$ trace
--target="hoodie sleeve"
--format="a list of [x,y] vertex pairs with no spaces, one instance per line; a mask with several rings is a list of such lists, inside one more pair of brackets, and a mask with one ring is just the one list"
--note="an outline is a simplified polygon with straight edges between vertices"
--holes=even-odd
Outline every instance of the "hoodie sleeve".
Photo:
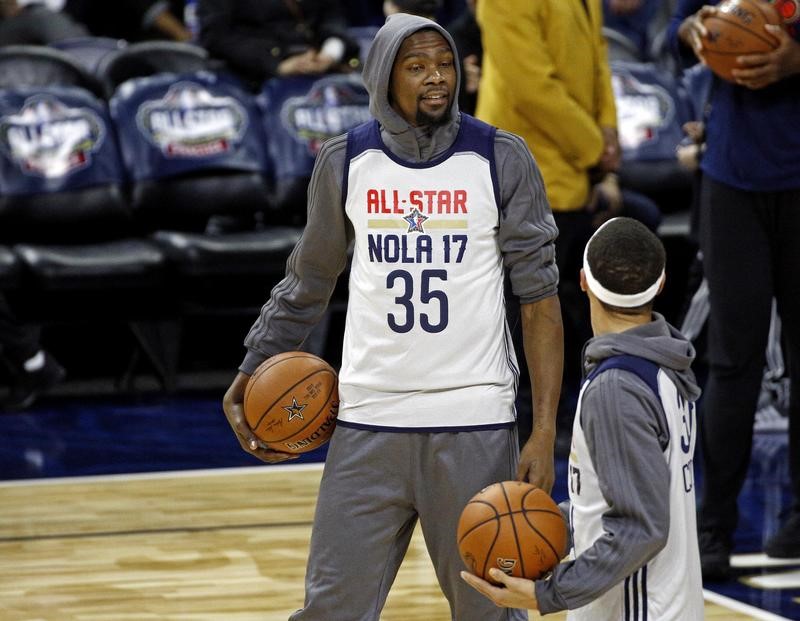
[[307,223],[301,238],[287,260],[286,275],[273,289],[259,316],[244,341],[248,351],[240,368],[243,373],[252,374],[263,360],[274,354],[299,348],[325,311],[339,276],[346,266],[348,247],[352,238],[352,230],[344,214],[341,183],[344,167],[346,135],[328,140],[319,152],[309,185]]
[[666,422],[661,405],[656,396],[641,379],[626,371],[611,369],[594,379],[584,393],[582,400],[581,421],[592,461],[598,474],[600,489],[610,508],[602,517],[603,533],[580,557],[557,565],[549,579],[537,581],[535,588],[540,610],[543,614],[583,606],[600,596],[651,559],[666,545],[669,529],[669,496],[670,474],[663,452],[667,444]]
[[513,291],[523,304],[537,301],[556,294],[558,281],[558,269],[555,262],[555,241],[558,231],[546,195],[542,176],[525,142],[519,136],[498,129],[495,141],[495,154],[501,205],[499,240],[505,266],[509,273]]

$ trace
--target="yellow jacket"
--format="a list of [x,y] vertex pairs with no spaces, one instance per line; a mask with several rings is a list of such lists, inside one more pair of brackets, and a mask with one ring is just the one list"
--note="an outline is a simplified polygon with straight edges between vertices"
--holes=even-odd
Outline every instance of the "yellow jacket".
[[482,30],[484,53],[476,116],[489,123],[519,135],[525,139],[541,170],[552,210],[578,210],[588,203],[589,185],[587,170],[599,161],[603,150],[602,126],[616,127],[617,121],[605,40],[602,36],[602,0],[587,0],[591,15],[590,21],[581,0],[478,0],[477,18]]

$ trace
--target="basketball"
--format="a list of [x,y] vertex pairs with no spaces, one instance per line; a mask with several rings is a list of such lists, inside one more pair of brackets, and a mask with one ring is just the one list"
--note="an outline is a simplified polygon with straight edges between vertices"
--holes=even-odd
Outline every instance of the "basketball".
[[494,566],[510,576],[532,579],[539,579],[558,564],[565,554],[568,537],[567,526],[559,507],[546,492],[528,483],[516,481],[505,481],[490,485],[472,497],[463,510],[457,528],[457,541],[461,558],[472,573],[492,582],[487,573]]
[[310,353],[295,351],[272,356],[262,363],[248,380],[244,396],[244,409],[245,417],[254,434],[273,450],[289,453],[304,453],[320,447],[329,440],[334,430],[338,411],[338,385],[336,372],[327,362]]
[[738,56],[770,52],[778,46],[778,40],[764,29],[765,24],[782,25],[782,20],[776,9],[765,0],[727,0],[718,5],[718,15],[705,18],[703,22],[709,34],[703,38],[703,56],[708,67],[721,78],[733,82],[731,71],[736,68],[741,68],[737,61]]

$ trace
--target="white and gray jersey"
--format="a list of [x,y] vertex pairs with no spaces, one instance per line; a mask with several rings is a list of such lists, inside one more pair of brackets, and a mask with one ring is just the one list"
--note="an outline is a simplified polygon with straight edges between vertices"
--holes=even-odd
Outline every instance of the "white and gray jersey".
[[518,371],[514,350],[505,319],[503,263],[498,238],[500,213],[494,165],[494,128],[465,115],[457,138],[448,153],[421,165],[402,161],[384,148],[377,122],[369,123],[351,132],[348,146],[345,210],[356,232],[349,286],[350,304],[344,335],[343,363],[339,376],[339,424],[361,427],[435,429],[495,428],[514,425],[514,403]]
[[[245,340],[248,352],[239,369],[250,375],[264,359],[281,352],[299,348],[325,312],[340,274],[345,270],[353,248],[345,349],[340,377],[343,390],[340,423],[413,430],[493,427],[513,424],[514,357],[506,338],[501,288],[504,275],[521,304],[538,302],[557,293],[558,276],[554,243],[558,233],[547,199],[541,174],[523,139],[507,132],[493,129],[458,112],[457,98],[453,98],[449,115],[438,124],[412,126],[393,109],[388,97],[393,61],[404,38],[423,28],[436,28],[455,50],[450,34],[432,22],[402,13],[387,20],[383,36],[375,39],[363,77],[376,123],[370,124],[370,146],[356,153],[347,151],[356,130],[323,143],[308,187],[308,216],[304,233],[287,262],[285,278],[276,285]],[[491,406],[479,413],[479,403]]]
[[630,356],[608,358],[589,376],[581,391],[574,423],[569,465],[570,520],[575,556],[585,554],[599,539],[608,534],[604,527],[602,516],[614,510],[603,495],[600,479],[587,444],[581,421],[583,394],[593,378],[607,369],[618,368],[637,374],[661,400],[670,437],[662,456],[669,469],[669,526],[665,546],[644,564],[589,604],[568,612],[568,619],[592,621],[612,620],[631,621],[654,619],[661,621],[690,621],[703,619],[704,609],[696,528],[693,462],[696,434],[696,414],[694,404],[681,396],[668,376],[651,362]]
[[690,366],[695,354],[692,344],[655,312],[653,322],[620,333],[606,334],[590,340],[584,352],[587,375],[580,393],[574,424],[568,475],[569,502],[564,504],[569,515],[573,542],[572,555],[553,570],[551,578],[536,582],[536,591],[542,613],[568,609],[568,619],[600,621],[631,621],[647,619],[691,621],[703,619],[702,585],[696,527],[693,463],[697,424],[694,404],[700,393]]

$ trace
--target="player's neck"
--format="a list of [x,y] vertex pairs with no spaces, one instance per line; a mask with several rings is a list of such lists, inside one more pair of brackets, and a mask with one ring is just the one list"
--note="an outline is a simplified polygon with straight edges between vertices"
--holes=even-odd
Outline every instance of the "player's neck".
[[620,333],[635,327],[652,322],[652,313],[649,312],[629,315],[625,315],[617,313],[610,313],[601,308],[599,309],[592,308],[591,321],[594,336],[600,336],[605,334]]

